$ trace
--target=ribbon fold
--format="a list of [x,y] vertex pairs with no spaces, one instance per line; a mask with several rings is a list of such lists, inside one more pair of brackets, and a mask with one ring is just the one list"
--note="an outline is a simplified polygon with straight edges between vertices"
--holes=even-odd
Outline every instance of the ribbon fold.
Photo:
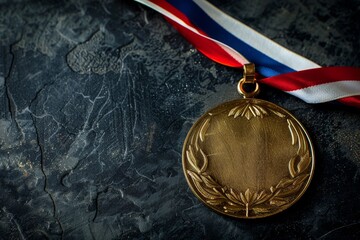
[[350,67],[323,67],[281,46],[265,36],[226,14],[205,0],[134,0],[159,12],[196,48],[206,56],[214,61],[227,66],[238,68],[249,62],[253,62],[256,66],[257,71],[266,78],[259,80],[263,83],[281,90],[297,97],[308,103],[320,103],[337,100],[345,104],[360,108],[360,68]]

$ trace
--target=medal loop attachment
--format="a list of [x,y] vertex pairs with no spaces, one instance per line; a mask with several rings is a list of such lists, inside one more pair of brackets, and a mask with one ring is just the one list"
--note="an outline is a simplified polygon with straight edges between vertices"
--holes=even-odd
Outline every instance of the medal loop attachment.
[[[239,94],[243,95],[244,98],[250,98],[254,97],[258,94],[260,90],[259,85],[256,80],[255,73],[255,65],[252,63],[246,63],[248,64],[244,64],[243,68],[244,70],[243,77],[239,82],[237,86],[237,91],[238,89]],[[245,88],[247,87],[245,86],[252,87],[250,90]]]

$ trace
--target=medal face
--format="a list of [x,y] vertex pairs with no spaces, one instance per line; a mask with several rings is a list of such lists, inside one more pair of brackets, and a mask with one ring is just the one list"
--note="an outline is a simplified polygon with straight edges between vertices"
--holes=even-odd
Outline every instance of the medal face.
[[295,117],[282,108],[269,102],[257,99],[239,99],[219,105],[205,114],[193,125],[186,138],[183,148],[183,154],[182,158],[184,173],[191,189],[198,198],[209,207],[218,212],[230,216],[240,218],[259,218],[269,216],[285,210],[296,202],[303,194],[309,186],[314,170],[314,154],[312,144],[305,130]]

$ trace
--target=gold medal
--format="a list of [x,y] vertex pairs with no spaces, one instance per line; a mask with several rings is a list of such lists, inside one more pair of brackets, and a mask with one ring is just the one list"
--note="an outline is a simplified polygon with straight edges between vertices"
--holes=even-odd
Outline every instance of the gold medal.
[[[284,109],[272,103],[258,99],[252,98],[260,91],[254,76],[254,64],[246,64],[244,68],[244,78],[239,82],[238,89],[246,98],[232,101],[222,104],[212,109],[205,114],[193,125],[186,138],[183,148],[183,154],[182,158],[184,173],[191,189],[198,198],[209,207],[218,212],[230,216],[240,218],[259,218],[269,216],[285,210],[299,200],[308,187],[312,178],[314,169],[314,154],[312,144],[308,135],[304,128],[296,118]],[[244,84],[255,84],[255,89],[249,92],[244,90]]]

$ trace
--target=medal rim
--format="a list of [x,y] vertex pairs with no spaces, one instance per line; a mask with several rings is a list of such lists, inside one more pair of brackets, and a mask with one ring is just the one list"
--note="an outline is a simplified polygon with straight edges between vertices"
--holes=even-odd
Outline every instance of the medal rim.
[[[254,98],[245,98],[243,99],[236,99],[224,102],[215,106],[207,111],[199,117],[191,127],[188,132],[183,144],[182,151],[182,166],[184,175],[189,187],[194,195],[207,207],[214,211],[223,215],[239,219],[253,219],[264,218],[272,216],[282,212],[287,209],[294,205],[304,195],[308,188],[313,178],[315,167],[315,156],[313,144],[310,137],[308,133],[300,121],[292,114],[284,108],[278,105],[268,101],[262,99]],[[231,104],[237,102],[250,101],[254,100],[266,103],[281,109],[283,111],[297,123],[305,135],[308,142],[309,148],[309,153],[311,153],[311,167],[308,180],[307,181],[301,192],[297,195],[295,199],[284,207],[279,207],[277,211],[270,212],[270,213],[252,216],[242,216],[231,213],[227,213],[219,210],[206,202],[197,192],[192,185],[188,176],[185,162],[186,160],[186,149],[188,145],[189,138],[191,137],[191,134],[203,118],[208,115],[215,109],[220,107],[224,105]]]

